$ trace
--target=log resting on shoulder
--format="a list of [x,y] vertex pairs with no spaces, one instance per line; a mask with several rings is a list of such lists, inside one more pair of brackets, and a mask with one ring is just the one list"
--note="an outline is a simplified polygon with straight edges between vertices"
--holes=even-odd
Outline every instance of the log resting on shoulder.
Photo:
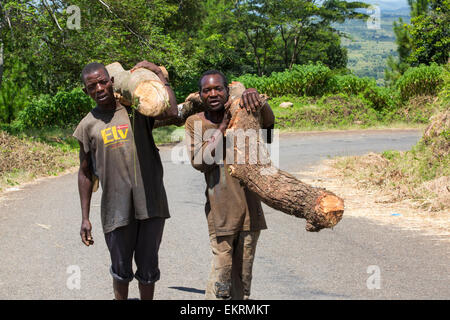
[[246,161],[235,161],[231,164],[227,164],[230,174],[237,179],[250,190],[256,193],[264,203],[275,209],[296,217],[307,219],[306,231],[317,232],[324,228],[332,228],[341,220],[344,210],[344,204],[343,200],[331,192],[321,188],[317,188],[304,183],[288,173],[273,166],[266,148],[258,133],[257,138],[257,148],[251,147],[247,141],[245,148],[239,146],[237,129],[260,131],[260,122],[257,115],[248,112],[239,106],[239,98],[229,107],[232,117],[226,133],[227,139],[234,139],[234,144],[228,141],[227,156],[231,151],[234,155],[232,159],[238,160],[240,155]]
[[[165,86],[157,75],[151,71],[144,68],[138,68],[132,74],[129,70],[125,70],[120,63],[114,61],[114,63],[107,65],[106,68],[110,76],[114,78],[114,85],[115,97],[124,105],[129,106],[133,105],[136,107],[137,111],[146,116],[154,117],[160,115],[170,108],[169,97]],[[162,68],[163,74],[168,77],[166,69]]]
[[[331,192],[321,188],[317,188],[304,183],[288,173],[273,166],[268,152],[261,136],[257,134],[256,162],[250,161],[255,155],[250,153],[256,150],[248,145],[244,148],[237,148],[239,144],[236,130],[254,130],[258,133],[261,128],[259,114],[253,114],[240,107],[240,98],[245,88],[241,83],[233,82],[230,86],[230,95],[233,101],[230,107],[231,119],[226,134],[228,143],[233,149],[227,148],[227,159],[230,152],[234,155],[233,159],[237,160],[239,156],[243,156],[245,160],[226,164],[230,174],[237,179],[250,190],[257,194],[265,204],[275,209],[296,217],[307,219],[306,230],[312,232],[317,232],[324,228],[332,228],[342,219],[344,208],[343,200]],[[155,127],[172,124],[182,126],[187,118],[191,115],[205,110],[198,93],[193,93],[187,97],[182,106],[181,118],[155,122]],[[262,100],[267,103],[266,95],[261,95]],[[234,139],[234,143],[229,144],[229,139]]]

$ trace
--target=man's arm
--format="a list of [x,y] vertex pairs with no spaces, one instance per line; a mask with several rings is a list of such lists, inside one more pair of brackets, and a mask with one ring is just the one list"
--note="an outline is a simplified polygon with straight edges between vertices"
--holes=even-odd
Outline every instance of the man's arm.
[[93,187],[92,174],[90,167],[90,153],[85,153],[83,145],[80,141],[80,166],[78,174],[78,186],[81,205],[82,217],[82,221],[81,225],[80,234],[82,241],[86,246],[93,245],[94,243],[91,233],[92,227],[89,219],[90,211],[90,205]]
[[250,89],[245,90],[242,96],[240,103],[240,107],[245,109],[249,112],[260,112],[262,122],[261,125],[262,129],[267,129],[267,135],[266,142],[271,144],[272,140],[272,131],[274,128],[275,117],[270,105],[266,102],[263,104],[261,101],[260,96],[257,90],[253,88],[248,88]]
[[169,98],[170,108],[160,115],[155,117],[156,120],[166,120],[171,118],[178,117],[178,108],[175,94],[168,81],[164,76],[164,75],[160,68],[155,64],[144,60],[144,61],[140,62],[134,66],[131,70],[131,72],[138,68],[145,68],[153,72],[159,77],[161,82],[165,85]]
[[[210,139],[206,140],[202,128],[201,120],[193,120],[192,116],[187,119],[185,123],[186,138],[185,140],[190,160],[193,168],[202,172],[208,172],[218,164],[206,162],[205,159],[210,157],[215,158],[215,149],[219,143],[223,143],[223,132],[226,130],[227,124],[229,120],[224,120],[222,124],[218,127],[220,128],[213,131]],[[197,121],[201,124],[196,126],[196,122]]]
[[268,103],[266,102],[261,109],[262,127],[264,129],[266,129],[271,127],[273,128],[275,121],[275,117],[273,111]]
[[275,117],[273,111],[268,103],[266,102],[263,106],[261,110],[261,115],[262,125],[261,123],[262,129],[263,129],[267,130],[266,143],[270,144],[271,142],[272,144],[273,136],[273,132],[275,120]]

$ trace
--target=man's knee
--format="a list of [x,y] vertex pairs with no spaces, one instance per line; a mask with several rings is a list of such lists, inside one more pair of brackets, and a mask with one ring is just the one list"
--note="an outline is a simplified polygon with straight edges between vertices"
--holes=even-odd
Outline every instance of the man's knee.
[[218,299],[222,299],[227,300],[231,299],[231,282],[215,282],[215,294]]

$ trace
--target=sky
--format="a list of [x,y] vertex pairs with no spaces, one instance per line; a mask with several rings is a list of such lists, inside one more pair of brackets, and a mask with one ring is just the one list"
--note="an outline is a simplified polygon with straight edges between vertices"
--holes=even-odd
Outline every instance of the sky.
[[371,4],[378,5],[379,5],[381,9],[385,9],[394,10],[396,9],[408,7],[408,3],[407,0],[360,0],[360,1]]

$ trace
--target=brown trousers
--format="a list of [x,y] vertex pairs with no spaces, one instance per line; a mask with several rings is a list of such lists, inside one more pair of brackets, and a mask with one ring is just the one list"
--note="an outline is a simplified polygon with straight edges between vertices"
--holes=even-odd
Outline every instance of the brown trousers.
[[227,300],[225,299],[239,300],[248,299],[250,295],[251,282],[252,278],[252,270],[255,254],[257,242],[261,231],[251,232],[247,231],[243,231],[233,235],[217,237],[214,235],[210,235],[210,243],[213,255],[211,266],[211,270],[207,284],[205,298],[208,300]]

